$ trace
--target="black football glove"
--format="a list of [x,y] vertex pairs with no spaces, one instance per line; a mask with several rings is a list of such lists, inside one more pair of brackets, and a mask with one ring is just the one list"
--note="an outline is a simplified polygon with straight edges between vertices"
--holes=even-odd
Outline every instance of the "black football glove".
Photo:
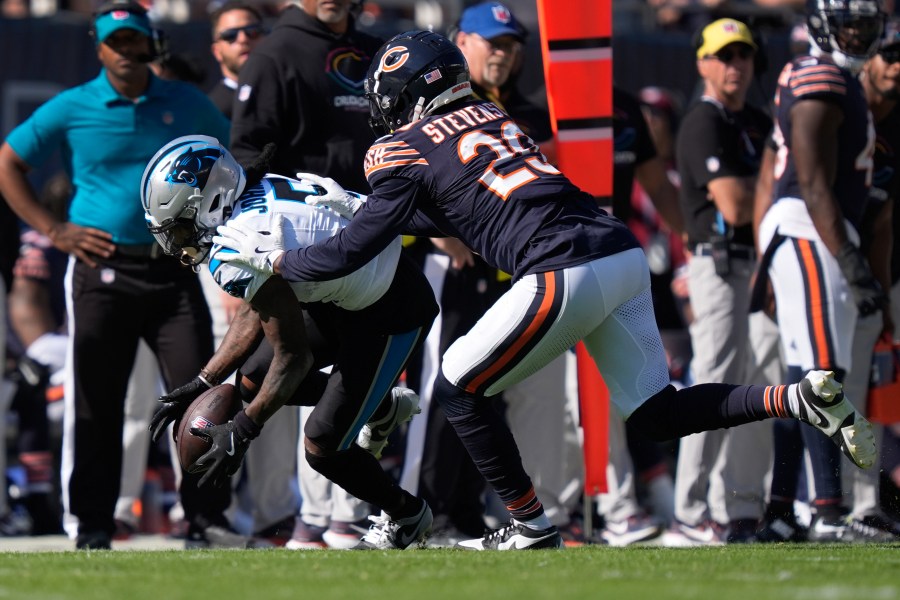
[[848,283],[860,316],[868,316],[882,309],[886,304],[888,300],[882,287],[873,274],[866,259],[857,247],[848,241],[842,247],[836,258],[842,272]]
[[160,397],[159,402],[163,404],[155,412],[150,422],[149,428],[152,433],[151,437],[154,443],[159,440],[169,423],[180,419],[194,400],[211,387],[202,377],[197,376],[188,383]]
[[191,428],[190,433],[209,441],[212,445],[211,449],[195,461],[194,466],[199,470],[205,471],[204,475],[198,482],[198,487],[203,487],[207,482],[211,482],[216,487],[221,487],[239,468],[250,442],[260,434],[261,427],[255,423],[242,410],[235,415],[234,419],[224,424],[205,428]]

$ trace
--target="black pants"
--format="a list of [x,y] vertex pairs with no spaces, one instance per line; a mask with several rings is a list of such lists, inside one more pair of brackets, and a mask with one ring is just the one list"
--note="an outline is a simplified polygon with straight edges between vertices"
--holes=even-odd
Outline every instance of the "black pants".
[[[72,258],[67,276],[67,293],[70,299],[69,324],[73,347],[72,365],[67,376],[68,407],[64,436],[64,479],[71,465],[67,486],[69,511],[79,519],[79,531],[114,531],[114,511],[119,492],[122,463],[122,441],[125,395],[139,340],[144,339],[157,357],[166,388],[170,390],[191,380],[211,356],[213,345],[210,314],[197,276],[171,258],[132,258],[118,255],[106,260],[96,269]],[[229,488],[197,490],[195,477],[186,476],[181,484],[181,498],[187,518],[192,521],[203,514],[208,522],[221,522],[223,512],[230,502]]]
[[[418,494],[428,502],[434,514],[434,530],[454,528],[471,537],[480,537],[484,530],[484,503],[482,499],[485,488],[485,482],[437,402],[432,402],[429,409],[426,433],[422,450]],[[443,281],[433,283],[440,286],[440,334],[438,356],[442,356],[452,343],[467,332],[509,286],[497,280],[497,272],[476,255],[474,266],[459,270],[449,269],[442,272]],[[413,259],[423,266],[429,253],[436,252],[430,244],[420,241],[408,250]],[[415,366],[411,365],[406,377],[411,388],[421,391],[422,381],[421,360]],[[498,395],[490,400],[499,406],[503,395]]]

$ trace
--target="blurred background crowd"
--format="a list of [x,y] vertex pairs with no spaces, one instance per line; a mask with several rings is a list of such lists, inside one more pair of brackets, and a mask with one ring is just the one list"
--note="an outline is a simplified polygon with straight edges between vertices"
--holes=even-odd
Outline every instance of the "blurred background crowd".
[[[613,66],[615,86],[636,99],[636,111],[616,100],[616,163],[635,164],[638,171],[627,176],[628,222],[647,250],[656,287],[668,298],[656,306],[674,381],[690,382],[691,343],[688,328],[692,315],[687,289],[686,258],[681,237],[662,224],[651,201],[653,195],[673,192],[678,183],[675,152],[679,121],[702,85],[695,62],[697,31],[721,17],[737,18],[748,25],[758,46],[746,102],[768,111],[781,66],[806,46],[803,0],[613,0]],[[646,441],[628,437],[621,422],[612,453],[630,456],[609,471],[613,496],[584,503],[579,491],[580,469],[577,410],[564,410],[575,398],[570,371],[550,393],[560,396],[559,412],[567,415],[556,494],[561,514],[556,522],[571,544],[596,541],[620,545],[661,538],[668,527],[677,525],[675,505],[678,442],[649,447]],[[95,44],[86,34],[98,2],[91,0],[0,0],[0,129],[3,139],[39,106],[63,90],[95,78],[98,72]],[[17,362],[24,352],[13,348],[8,354],[7,381],[19,387],[15,402],[46,402],[50,454],[37,457],[21,452],[22,411],[8,411],[6,419],[8,512],[0,515],[0,536],[57,533],[62,530],[58,468],[63,409],[60,382],[38,365],[29,378],[29,362]],[[161,76],[188,81],[207,93],[223,79],[220,61],[209,49],[214,42],[210,16],[225,3],[214,0],[141,0],[159,32],[154,70]],[[118,537],[150,532],[179,535],[176,486],[165,435],[161,444],[149,445],[149,453],[137,452],[138,469],[148,466],[139,486],[117,509]],[[463,11],[479,3],[471,0],[379,0],[362,2],[356,17],[357,29],[383,39],[407,29],[429,28],[445,34],[453,29]],[[275,522],[254,523],[253,496],[244,477],[236,482],[235,502],[229,515],[234,530],[282,545],[292,539],[297,547],[325,547],[328,521],[301,531],[301,492],[294,480],[296,511]],[[3,213],[3,243],[8,273],[17,259],[16,275],[53,282],[47,293],[56,316],[63,314],[61,285],[65,256],[53,256],[44,241],[20,233],[11,213]],[[547,111],[536,1],[508,0],[504,1],[524,30],[519,67],[505,88],[514,86],[525,102]],[[722,511],[710,506],[697,522],[698,537],[687,538],[676,527],[669,539],[673,545],[751,541],[764,514],[768,487],[765,476],[757,481],[751,525],[716,518]],[[46,205],[62,212],[71,190],[59,173],[62,160],[51,158],[29,176]],[[881,509],[894,519],[900,518],[900,468],[895,455],[881,473]],[[394,439],[381,460],[406,486],[421,476],[404,477],[404,443]],[[287,5],[302,3],[248,0],[270,28]],[[450,506],[436,543],[446,543],[461,534],[479,535],[455,520]],[[650,134],[655,149],[649,153],[627,142],[641,128]],[[148,380],[131,382],[155,399],[159,386],[151,373]],[[488,524],[502,520],[501,510],[485,499]],[[665,185],[648,172],[649,156],[658,159]],[[145,415],[131,426],[147,429]],[[645,125],[631,127],[628,118],[642,119]],[[804,490],[797,500],[810,500]],[[356,529],[343,531],[352,538]]]

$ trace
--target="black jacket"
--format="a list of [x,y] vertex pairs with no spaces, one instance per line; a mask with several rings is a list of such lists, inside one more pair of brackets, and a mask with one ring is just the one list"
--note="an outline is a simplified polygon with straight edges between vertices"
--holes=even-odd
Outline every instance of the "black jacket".
[[297,171],[307,171],[333,178],[345,187],[365,193],[368,189],[363,169],[364,155],[375,136],[368,126],[368,104],[363,95],[364,79],[372,57],[381,45],[381,40],[355,30],[352,21],[346,35],[336,35],[322,23],[296,7],[288,7],[276,23],[271,34],[256,47],[241,70],[237,95],[232,114],[231,150],[239,162],[246,165],[255,158],[266,143],[275,142],[279,148],[271,166],[272,172],[293,177]]
[[208,91],[207,96],[223,114],[227,118],[230,120],[232,116],[232,105],[237,90],[227,85],[224,78],[221,79]]

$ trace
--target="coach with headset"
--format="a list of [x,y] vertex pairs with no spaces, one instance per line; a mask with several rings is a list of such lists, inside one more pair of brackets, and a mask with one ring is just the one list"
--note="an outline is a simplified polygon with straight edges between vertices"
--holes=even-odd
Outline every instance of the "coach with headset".
[[[121,472],[124,398],[139,339],[143,338],[156,354],[168,390],[190,382],[213,352],[210,316],[196,275],[163,252],[146,230],[138,185],[145,165],[159,147],[184,134],[204,134],[227,140],[229,123],[199,90],[187,83],[157,79],[146,64],[154,58],[153,31],[146,11],[134,1],[121,0],[105,3],[95,14],[91,31],[103,69],[96,79],[63,92],[37,109],[26,121],[13,130],[0,148],[0,190],[14,211],[30,226],[49,237],[57,248],[70,254],[66,285],[71,350],[67,367],[62,469],[63,501],[67,514],[78,519],[76,547],[80,549],[110,549]],[[192,540],[204,544],[229,527],[223,513],[230,500],[228,489],[198,492],[195,479],[186,476],[180,489]],[[26,173],[44,162],[59,148],[75,189],[66,221],[60,221],[40,205]]]

